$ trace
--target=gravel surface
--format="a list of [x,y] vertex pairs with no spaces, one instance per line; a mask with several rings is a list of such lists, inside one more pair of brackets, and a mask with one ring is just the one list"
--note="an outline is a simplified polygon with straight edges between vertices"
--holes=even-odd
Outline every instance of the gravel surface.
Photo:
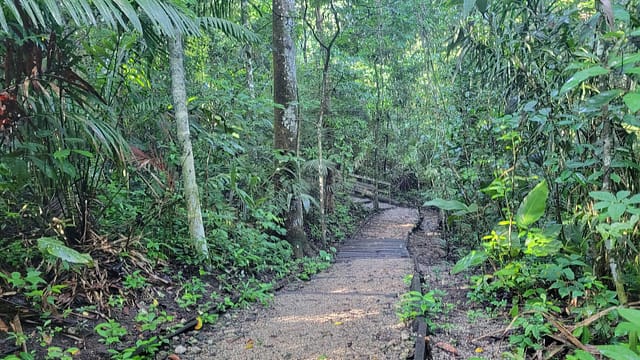
[[273,301],[267,308],[256,307],[225,314],[214,328],[202,331],[192,340],[190,345],[175,349],[174,353],[180,352],[180,359],[358,359],[405,359],[413,355],[414,338],[410,328],[398,320],[396,309],[400,295],[409,290],[403,280],[405,276],[413,273],[414,266],[405,249],[407,237],[417,220],[417,211],[410,209],[393,207],[373,216],[367,225],[353,238],[345,243],[350,253],[344,255],[338,254],[338,261],[328,270],[314,277],[309,282],[294,282],[275,294]]

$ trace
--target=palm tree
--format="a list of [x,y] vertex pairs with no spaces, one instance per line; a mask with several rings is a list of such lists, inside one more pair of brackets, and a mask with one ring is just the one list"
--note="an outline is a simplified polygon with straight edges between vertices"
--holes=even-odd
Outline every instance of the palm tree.
[[[67,220],[65,236],[84,240],[89,230],[90,218],[87,199],[93,175],[88,171],[101,171],[97,163],[111,161],[124,166],[128,145],[116,129],[114,116],[99,94],[74,66],[74,54],[77,50],[76,44],[68,40],[68,35],[94,25],[119,32],[134,31],[140,33],[151,48],[162,46],[165,38],[172,44],[180,43],[176,53],[181,53],[181,35],[199,35],[203,28],[216,28],[238,38],[251,38],[250,34],[241,27],[223,19],[198,17],[192,12],[171,2],[156,0],[136,0],[132,2],[112,0],[76,0],[61,2],[53,0],[29,0],[19,1],[5,0],[0,6],[0,36],[4,45],[4,91],[0,96],[3,106],[9,110],[0,114],[3,135],[0,139],[0,159],[21,158],[22,162],[14,162],[10,169],[15,174],[21,173],[21,164],[28,164],[27,169],[32,175],[26,186],[34,196],[32,200],[45,209],[51,209],[47,222],[54,216]],[[191,227],[196,249],[203,255],[207,255],[206,243],[200,219],[200,226]],[[70,149],[69,138],[84,138],[85,144]],[[180,109],[178,102],[185,99],[175,98],[174,107]],[[193,204],[189,194],[187,204]]]

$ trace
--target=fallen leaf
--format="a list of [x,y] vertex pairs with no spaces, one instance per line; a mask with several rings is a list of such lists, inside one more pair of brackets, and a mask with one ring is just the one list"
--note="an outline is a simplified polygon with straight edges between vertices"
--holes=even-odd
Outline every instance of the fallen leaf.
[[172,354],[167,357],[167,360],[181,360],[179,356],[175,354]]
[[474,350],[476,354],[477,353],[481,353],[485,351],[484,350],[482,347],[478,347]]
[[343,322],[339,321],[334,322],[334,325],[339,326],[339,325],[343,325]]
[[194,330],[198,330],[202,329],[203,325],[203,322],[201,317],[199,316],[196,318],[197,322],[195,326],[194,325]]
[[251,339],[250,339],[246,342],[245,349],[249,350],[247,349],[252,349],[254,346],[254,341]]
[[8,332],[9,330],[9,328],[7,324],[1,319],[0,320],[0,332]]
[[435,346],[445,351],[455,355],[458,355],[458,350],[452,345],[448,343],[443,342],[439,342],[435,344]]

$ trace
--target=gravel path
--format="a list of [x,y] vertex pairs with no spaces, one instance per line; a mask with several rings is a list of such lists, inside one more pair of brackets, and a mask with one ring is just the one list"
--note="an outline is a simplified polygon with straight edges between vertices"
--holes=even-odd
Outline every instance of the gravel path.
[[197,342],[180,355],[180,359],[314,359],[404,359],[412,355],[413,343],[410,329],[399,321],[395,312],[400,295],[408,290],[402,279],[413,272],[413,264],[406,250],[407,236],[416,222],[418,215],[415,210],[395,207],[375,215],[361,231],[343,246],[338,254],[336,263],[328,270],[314,277],[309,282],[295,282],[277,292],[271,305],[266,308],[256,307],[224,315],[215,327],[197,334]]

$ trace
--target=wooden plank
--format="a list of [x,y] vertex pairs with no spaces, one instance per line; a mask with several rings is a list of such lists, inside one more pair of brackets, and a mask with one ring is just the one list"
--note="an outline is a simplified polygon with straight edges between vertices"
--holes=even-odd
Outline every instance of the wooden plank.
[[427,358],[431,359],[432,357],[428,348],[426,338],[427,328],[425,320],[422,316],[415,319],[419,322],[419,325],[416,338],[414,358],[416,360],[426,360]]

